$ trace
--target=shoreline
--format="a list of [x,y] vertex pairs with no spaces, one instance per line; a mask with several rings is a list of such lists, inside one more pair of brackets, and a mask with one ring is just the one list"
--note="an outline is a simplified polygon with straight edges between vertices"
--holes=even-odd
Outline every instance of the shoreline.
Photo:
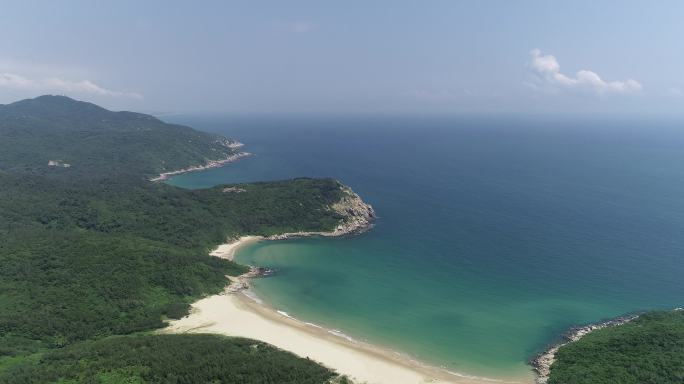
[[[228,156],[224,159],[218,160],[211,160],[203,165],[199,165],[168,172],[162,173],[155,177],[148,180],[156,182],[167,180],[173,176],[175,176],[186,173],[221,167],[239,160],[245,157],[252,156],[253,154],[249,152],[238,152]],[[227,145],[229,148],[234,149],[241,147],[241,142],[240,145],[236,144]]]
[[345,195],[340,201],[330,207],[344,217],[342,222],[335,228],[331,231],[309,231],[291,232],[269,236],[251,235],[247,235],[232,239],[225,243],[219,245],[213,250],[209,252],[209,255],[233,261],[235,253],[240,247],[257,241],[266,240],[283,240],[293,238],[298,238],[318,236],[329,237],[339,237],[363,233],[373,227],[373,222],[377,217],[372,206],[366,203],[349,187],[342,186],[342,190]]
[[[268,274],[268,269],[251,266],[248,272],[236,277],[229,277],[230,283],[221,293],[207,297],[193,303],[190,314],[180,319],[171,321],[162,332],[181,333],[214,333],[237,337],[244,337],[265,342],[304,358],[309,358],[358,383],[377,384],[415,384],[422,383],[445,384],[531,384],[534,379],[532,375],[507,379],[488,378],[458,373],[421,362],[406,354],[354,339],[339,331],[296,319],[285,312],[268,306],[250,288],[250,279]],[[329,207],[343,217],[337,227],[330,231],[304,231],[265,236],[241,236],[218,246],[208,253],[212,256],[234,261],[235,254],[239,248],[263,240],[279,240],[315,236],[338,237],[362,233],[371,228],[376,215],[372,207],[366,203],[350,187],[342,186],[343,195],[340,201]]]
[[[192,304],[191,314],[181,319],[173,321],[162,331],[176,333],[214,333],[237,337],[245,337],[262,341],[305,358],[309,358],[359,383],[378,384],[415,384],[422,383],[445,384],[531,384],[534,376],[508,379],[488,378],[454,372],[419,361],[406,354],[354,339],[339,331],[297,319],[264,303],[249,287],[250,279],[261,276],[262,271],[256,267],[250,266],[250,271],[237,277],[230,277],[231,282],[222,293],[204,298]],[[327,232],[299,232],[266,237],[260,236],[243,236],[230,243],[221,244],[209,255],[233,260],[236,252],[242,247],[263,240],[280,240],[295,237],[322,236],[341,236],[364,232],[369,226],[356,227],[350,232],[335,231]]]
[[530,381],[525,381],[494,379],[460,374],[425,364],[404,354],[350,338],[341,332],[298,320],[281,311],[273,309],[254,299],[245,289],[234,292],[227,290],[223,293],[208,297],[193,304],[191,314],[179,320],[173,320],[163,332],[180,333],[214,333],[237,337],[244,337],[265,342],[304,358],[309,358],[360,384],[415,384],[422,383],[445,384],[492,384],[525,383]]
[[234,260],[234,256],[238,249],[246,245],[265,239],[263,236],[243,236],[233,241],[228,243],[221,244],[208,254],[211,256],[218,257],[232,261]]
[[563,335],[563,341],[552,345],[532,359],[529,363],[533,368],[536,374],[535,384],[545,384],[548,382],[551,366],[555,361],[555,356],[559,349],[566,345],[577,341],[593,331],[609,327],[622,325],[638,318],[640,314],[629,314],[605,321],[572,328]]

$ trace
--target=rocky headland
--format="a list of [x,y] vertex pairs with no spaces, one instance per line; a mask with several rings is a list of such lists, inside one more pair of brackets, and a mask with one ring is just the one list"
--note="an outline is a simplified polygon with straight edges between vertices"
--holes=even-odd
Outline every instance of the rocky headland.
[[[260,236],[246,236],[221,245],[209,254],[213,256],[232,260],[236,249],[245,244],[260,240],[283,240],[291,238],[317,236],[336,237],[361,233],[371,228],[377,216],[371,205],[363,201],[361,197],[349,187],[339,183],[342,194],[340,200],[330,205],[329,209],[333,210],[343,217],[338,224],[332,231],[305,231],[280,234],[266,237]],[[230,277],[231,284],[226,289],[226,293],[235,293],[249,289],[249,279],[270,276],[275,272],[267,268],[249,266],[249,271],[237,277]]]
[[337,227],[330,231],[295,232],[273,235],[265,238],[268,240],[280,240],[297,237],[319,236],[336,237],[353,234],[361,233],[371,228],[377,216],[371,205],[363,201],[360,196],[349,187],[339,184],[343,194],[342,199],[328,207],[343,217]]

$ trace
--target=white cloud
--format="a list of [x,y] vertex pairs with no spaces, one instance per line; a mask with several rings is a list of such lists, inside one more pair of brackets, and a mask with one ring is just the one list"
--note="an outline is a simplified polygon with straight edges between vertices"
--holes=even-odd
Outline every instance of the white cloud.
[[0,72],[0,88],[29,91],[73,93],[115,97],[126,97],[138,99],[143,98],[140,94],[132,92],[126,92],[116,91],[101,87],[89,80],[72,81],[54,77],[40,79],[27,77],[13,73],[4,73]]
[[531,56],[530,69],[535,76],[536,86],[542,86],[569,89],[580,89],[589,90],[598,93],[635,93],[642,90],[642,86],[637,80],[629,79],[622,81],[605,81],[595,72],[588,70],[579,70],[573,78],[560,72],[560,65],[557,60],[553,55],[542,55],[541,50],[535,49],[530,52]]

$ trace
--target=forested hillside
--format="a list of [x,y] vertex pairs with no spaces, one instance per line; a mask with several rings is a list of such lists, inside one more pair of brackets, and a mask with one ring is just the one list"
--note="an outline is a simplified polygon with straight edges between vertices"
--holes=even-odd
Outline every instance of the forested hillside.
[[666,311],[647,313],[626,324],[593,331],[579,340],[561,347],[556,355],[556,360],[551,367],[549,384],[667,384],[684,383],[684,310]]
[[35,384],[59,381],[60,384],[93,383],[156,383],[160,384],[175,383],[231,383],[254,384],[270,383],[289,384],[314,384],[326,382],[334,376],[329,370],[263,343],[246,339],[231,339],[215,335],[143,335],[132,337],[113,337],[80,343],[48,352],[41,359],[41,363],[27,369],[17,368],[11,377],[0,379],[3,384]]
[[[230,146],[232,141],[220,136],[197,131],[185,126],[164,123],[153,116],[130,112],[112,112],[93,104],[74,100],[63,96],[42,96],[0,106],[0,170],[28,170],[41,174],[59,173],[61,165],[69,164],[69,176],[96,177],[110,177],[121,174],[148,176],[193,165],[203,164],[208,160],[221,160],[235,152]],[[48,166],[49,161],[55,162],[52,167]]]
[[[342,217],[329,208],[342,197],[341,183],[330,179],[303,179],[239,185],[245,192],[233,193],[223,187],[191,191],[148,181],[149,177],[163,171],[200,164],[231,155],[230,140],[179,126],[166,124],[150,116],[126,112],[112,112],[64,97],[45,96],[0,107],[0,320],[0,382],[13,383],[55,382],[124,383],[153,382],[186,383],[199,367],[207,367],[201,382],[246,383],[326,382],[334,374],[316,364],[257,342],[211,336],[159,336],[146,333],[164,326],[164,319],[183,316],[194,299],[223,290],[227,275],[241,274],[245,267],[207,255],[209,250],[231,237],[247,234],[269,235],[284,232],[332,230]],[[86,358],[87,364],[76,364]]]

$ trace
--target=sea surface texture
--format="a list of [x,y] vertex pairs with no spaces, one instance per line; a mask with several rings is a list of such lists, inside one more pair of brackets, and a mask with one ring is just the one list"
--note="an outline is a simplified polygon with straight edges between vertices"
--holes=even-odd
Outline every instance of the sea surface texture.
[[270,305],[304,321],[325,325],[352,337],[385,346],[454,371],[496,377],[530,374],[526,362],[571,326],[647,309],[681,307],[684,301],[684,127],[663,121],[574,120],[567,118],[525,118],[274,117],[244,118],[178,116],[166,119],[239,139],[254,156],[222,168],[174,177],[169,183],[188,188],[202,188],[220,184],[299,177],[334,177],[353,187],[379,214],[376,227],[364,234],[340,239],[314,238],[259,243],[240,250],[237,261],[278,269],[276,276],[253,281],[255,291]]

